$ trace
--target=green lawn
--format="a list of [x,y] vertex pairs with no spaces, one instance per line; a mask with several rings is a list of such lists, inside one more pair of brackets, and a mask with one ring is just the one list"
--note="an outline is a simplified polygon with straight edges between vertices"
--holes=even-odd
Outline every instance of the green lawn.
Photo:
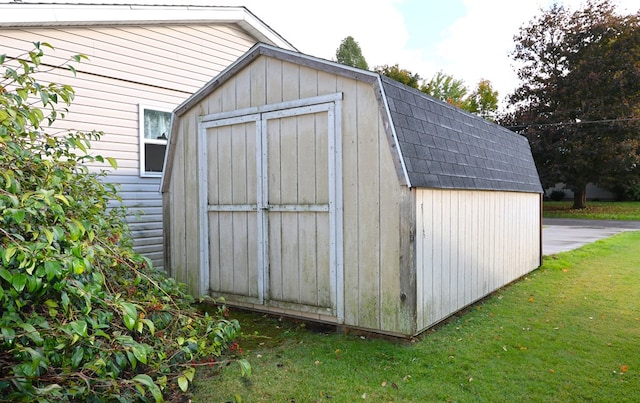
[[239,342],[245,356],[254,367],[251,378],[241,378],[236,366],[198,369],[193,401],[204,402],[238,401],[249,402],[335,402],[488,401],[566,402],[599,401],[619,402],[640,400],[640,297],[640,232],[622,234],[571,252],[545,257],[543,267],[410,342],[333,332],[263,315],[235,312],[243,327],[243,335]]
[[592,219],[615,220],[640,220],[640,202],[602,202],[588,201],[586,209],[571,209],[572,202],[568,201],[555,202],[553,201],[545,201],[543,205],[543,216],[550,218],[569,218]]

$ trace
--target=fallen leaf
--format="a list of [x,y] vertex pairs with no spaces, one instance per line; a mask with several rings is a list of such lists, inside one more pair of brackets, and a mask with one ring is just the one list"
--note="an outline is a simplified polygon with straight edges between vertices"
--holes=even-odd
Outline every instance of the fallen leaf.
[[626,373],[628,371],[629,367],[628,365],[621,365],[620,369],[622,373]]
[[398,388],[397,384],[392,382],[391,386],[393,387],[391,388],[397,389],[398,389]]
[[535,300],[532,296],[529,300],[530,304],[531,303],[535,302]]
[[553,369],[549,369],[550,374],[551,373],[555,373],[555,370]]
[[411,375],[406,375],[403,379],[405,382],[409,379],[411,379]]
[[367,394],[365,393],[363,393],[361,397],[363,398],[361,399],[366,399],[367,398]]
[[322,363],[318,360],[317,359],[314,363],[316,366],[321,364]]
[[387,385],[387,381],[383,381],[381,385],[382,387],[386,387]]

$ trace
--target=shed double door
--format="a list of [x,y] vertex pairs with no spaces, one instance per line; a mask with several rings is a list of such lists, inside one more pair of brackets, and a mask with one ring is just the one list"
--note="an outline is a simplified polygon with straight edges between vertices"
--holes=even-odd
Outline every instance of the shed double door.
[[209,121],[202,124],[201,132],[205,136],[207,186],[206,219],[209,250],[207,271],[209,290],[213,295],[225,295],[228,300],[276,306],[338,317],[337,300],[338,262],[337,237],[339,212],[336,208],[336,140],[334,103],[321,104]]

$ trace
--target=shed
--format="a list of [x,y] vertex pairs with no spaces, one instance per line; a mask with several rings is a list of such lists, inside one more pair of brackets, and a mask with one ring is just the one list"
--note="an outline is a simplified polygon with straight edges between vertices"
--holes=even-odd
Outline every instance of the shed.
[[413,336],[538,267],[541,261],[541,213],[542,189],[526,138],[378,74],[258,43],[175,110],[162,186],[166,266],[195,293],[226,297],[227,304],[400,336]]

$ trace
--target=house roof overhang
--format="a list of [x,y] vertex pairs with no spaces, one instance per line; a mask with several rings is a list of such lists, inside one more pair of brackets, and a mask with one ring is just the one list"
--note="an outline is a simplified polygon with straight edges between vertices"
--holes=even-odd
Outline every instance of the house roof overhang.
[[22,3],[0,3],[0,28],[37,27],[107,26],[129,25],[186,24],[209,24],[213,23],[237,25],[261,42],[285,49],[295,50],[294,46],[282,37],[265,23],[244,7],[231,7],[196,5],[155,5],[133,4],[82,4],[78,3],[50,4],[20,2]]

